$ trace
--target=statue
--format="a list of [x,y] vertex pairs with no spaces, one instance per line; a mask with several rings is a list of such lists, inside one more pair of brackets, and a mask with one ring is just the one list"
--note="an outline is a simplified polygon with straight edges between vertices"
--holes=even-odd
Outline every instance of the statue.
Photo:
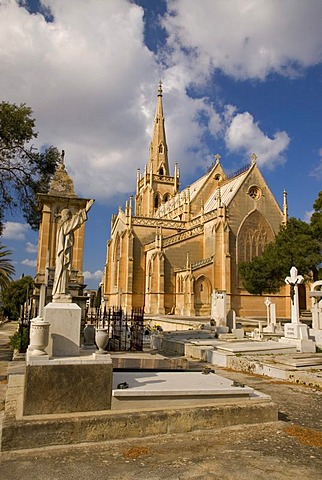
[[61,217],[61,221],[58,232],[57,239],[57,250],[56,257],[55,274],[52,293],[53,301],[60,299],[71,299],[68,290],[69,277],[72,264],[72,253],[74,242],[74,231],[82,225],[87,219],[87,213],[93,205],[94,201],[93,199],[88,201],[84,209],[82,209],[77,213],[73,214],[69,209],[63,209],[60,215]]

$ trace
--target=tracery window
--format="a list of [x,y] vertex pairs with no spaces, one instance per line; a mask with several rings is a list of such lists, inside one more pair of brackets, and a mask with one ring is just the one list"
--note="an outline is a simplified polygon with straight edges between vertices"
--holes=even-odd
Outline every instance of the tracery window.
[[274,236],[272,229],[266,219],[257,211],[256,211],[247,217],[240,229],[237,239],[238,253],[238,263],[252,260],[253,258],[262,254],[267,244],[273,240]]

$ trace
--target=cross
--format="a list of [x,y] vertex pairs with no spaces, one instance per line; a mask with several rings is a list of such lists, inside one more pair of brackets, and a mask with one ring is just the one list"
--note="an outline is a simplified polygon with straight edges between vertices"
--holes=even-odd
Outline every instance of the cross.
[[293,266],[290,271],[290,276],[286,277],[285,282],[286,284],[290,285],[291,289],[291,294],[292,302],[294,305],[295,290],[295,286],[299,285],[299,284],[303,283],[304,279],[303,276],[299,275],[298,274],[298,270]]
[[256,163],[257,157],[258,156],[254,153],[251,155],[252,163]]
[[217,154],[214,156],[216,160],[216,163],[219,163],[221,158],[221,155],[219,154]]

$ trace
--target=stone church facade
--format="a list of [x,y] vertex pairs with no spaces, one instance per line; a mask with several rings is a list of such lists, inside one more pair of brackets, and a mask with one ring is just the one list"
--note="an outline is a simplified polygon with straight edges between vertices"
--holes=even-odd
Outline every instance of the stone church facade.
[[[211,312],[211,300],[213,292],[226,292],[227,310],[234,309],[238,316],[266,316],[265,297],[251,295],[244,289],[238,273],[238,263],[250,259],[260,254],[268,243],[273,240],[281,225],[287,221],[287,210],[286,193],[284,192],[283,211],[279,206],[260,171],[253,154],[250,164],[234,174],[227,176],[220,162],[220,156],[216,154],[216,162],[205,175],[183,190],[179,191],[179,169],[176,163],[172,176],[169,167],[162,99],[161,83],[158,90],[156,113],[148,162],[143,173],[137,172],[135,199],[130,198],[125,207],[112,217],[111,234],[108,244],[102,287],[102,296],[106,307],[120,306],[128,312],[137,307],[144,307],[145,313],[158,315],[171,314],[185,316],[208,316]],[[271,297],[275,304],[278,317],[289,316],[289,294],[284,287],[280,293]]]

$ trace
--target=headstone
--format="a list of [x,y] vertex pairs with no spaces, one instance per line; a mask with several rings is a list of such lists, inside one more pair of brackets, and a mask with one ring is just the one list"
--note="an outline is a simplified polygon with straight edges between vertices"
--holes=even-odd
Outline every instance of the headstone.
[[233,331],[231,330],[236,329],[236,312],[234,310],[230,310],[228,313],[227,318],[227,324],[229,328],[230,331]]
[[296,345],[297,351],[302,352],[316,352],[315,343],[309,339],[307,325],[300,322],[299,315],[298,285],[302,283],[305,279],[300,275],[298,275],[297,269],[293,266],[290,271],[290,276],[285,279],[285,283],[291,286],[291,323],[286,323],[284,326],[284,337],[280,338],[282,342],[287,342]]
[[218,291],[214,290],[212,296],[211,315],[211,319],[215,321],[215,324],[219,333],[228,333],[227,319],[226,312],[226,293],[223,291]]
[[227,318],[227,325],[229,329],[229,330],[236,338],[240,339],[244,338],[244,329],[242,328],[237,328],[236,316],[236,312],[234,310],[230,310],[228,313]]
[[315,282],[311,286],[310,296],[312,299],[312,306],[311,310],[312,314],[312,327],[309,331],[310,338],[314,340],[316,344],[319,348],[322,348],[322,280]]
[[267,311],[267,326],[263,328],[263,332],[266,333],[275,333],[276,327],[276,308],[275,304],[272,303],[269,297],[266,297],[265,303]]

